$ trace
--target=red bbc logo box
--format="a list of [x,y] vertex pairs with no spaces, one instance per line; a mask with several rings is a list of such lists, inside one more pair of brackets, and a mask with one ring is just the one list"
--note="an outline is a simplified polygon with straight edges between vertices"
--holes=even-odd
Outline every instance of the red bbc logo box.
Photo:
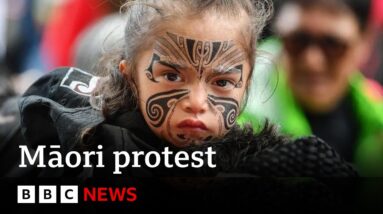
[[78,204],[78,186],[65,185],[59,186],[59,199],[57,198],[58,194],[58,190],[57,186],[51,185],[43,185],[39,186],[27,185],[18,185],[17,188],[17,203],[22,204],[32,204],[36,203],[45,204],[53,204],[57,203],[68,204]]

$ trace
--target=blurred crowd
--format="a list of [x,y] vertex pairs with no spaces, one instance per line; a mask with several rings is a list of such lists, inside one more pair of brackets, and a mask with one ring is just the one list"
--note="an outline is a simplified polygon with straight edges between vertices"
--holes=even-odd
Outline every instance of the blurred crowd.
[[[279,126],[281,131],[292,136],[297,137],[314,134],[322,138],[331,145],[347,160],[367,170],[383,171],[383,72],[383,0],[275,0],[275,18],[270,23],[259,44],[259,58],[247,107],[240,118],[240,122],[252,122],[255,128],[260,127],[267,118]],[[106,39],[116,40],[121,38],[123,29],[117,27],[121,20],[118,14],[122,4],[120,0],[0,0],[0,108],[8,97],[20,95],[33,81],[54,68],[62,66],[74,66],[90,71],[95,67],[105,48],[112,45]],[[0,115],[0,125],[8,122],[6,116]],[[369,169],[372,162],[382,164]]]
[[5,83],[1,85],[0,96],[6,96],[11,93],[22,94],[32,82],[42,75],[57,67],[74,65],[75,60],[74,57],[76,51],[77,41],[86,30],[90,26],[109,14],[118,12],[121,5],[121,1],[107,0],[0,0],[0,49],[1,81]]

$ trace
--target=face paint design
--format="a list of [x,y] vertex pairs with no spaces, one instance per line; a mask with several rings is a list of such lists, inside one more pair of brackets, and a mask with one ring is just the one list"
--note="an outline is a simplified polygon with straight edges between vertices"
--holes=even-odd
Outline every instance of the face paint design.
[[[193,139],[186,138],[184,134],[177,134],[177,136],[178,140],[182,141],[184,143],[189,143],[187,144],[191,145],[196,141]],[[213,139],[213,136],[209,136],[201,140],[204,142],[205,142],[209,141]]]
[[243,65],[239,65],[235,67],[235,69],[240,71],[241,73],[240,81],[235,84],[235,88],[242,88],[243,83],[243,79],[241,78],[243,78],[242,73],[243,75]]
[[160,58],[157,54],[153,54],[153,56],[151,62],[149,66],[146,70],[146,74],[147,78],[153,82],[154,82],[158,83],[159,82],[155,80],[153,76],[153,69],[154,63],[159,61],[160,59]]
[[175,103],[183,97],[185,97],[189,92],[189,90],[182,89],[180,90],[174,90],[162,93],[159,93],[154,95],[150,97],[149,98],[146,105],[146,111],[152,125],[157,128],[161,126],[167,117],[170,110],[170,109],[175,107]]
[[[214,78],[223,74],[230,73],[240,73],[240,79],[238,75],[235,81],[232,85],[236,88],[242,88],[243,84],[243,69],[246,58],[242,49],[237,46],[231,41],[205,41],[195,40],[167,32],[164,36],[160,37],[156,40],[151,61],[145,72],[147,78],[152,82],[159,85],[163,80],[157,78],[163,73],[156,70],[156,63],[172,68],[178,73],[196,71],[201,82],[204,75],[205,77],[204,81],[208,84],[212,84]],[[191,92],[188,88],[188,81],[183,84],[178,84],[179,89],[162,92],[150,96],[147,100],[145,107],[148,122],[163,136],[171,142],[180,142],[184,145],[188,145],[203,141],[209,141],[215,138],[223,135],[234,126],[239,110],[239,102],[229,95],[228,97],[217,96],[213,91],[208,92],[206,98],[206,102],[209,106],[209,111],[207,116],[197,116],[209,125],[216,127],[214,132],[193,135],[176,128],[171,121],[176,121],[185,116],[179,104],[183,100],[188,98]],[[211,74],[205,74],[204,71],[211,71]],[[178,111],[182,111],[181,115]],[[184,69],[183,71],[178,69]]]
[[[207,68],[217,67],[219,71],[225,71],[237,66],[245,60],[245,55],[242,50],[236,48],[232,41],[201,41],[187,38],[167,32],[165,36],[158,38],[154,48],[154,52],[150,66],[146,70],[146,74],[151,81],[156,82],[153,77],[153,64],[157,61],[162,60],[171,64],[171,62],[176,62],[183,65],[187,64],[191,65],[198,74],[200,80],[204,71]],[[242,85],[242,71],[239,84]]]
[[212,95],[208,95],[208,99],[209,101],[215,108],[221,114],[224,124],[226,130],[228,130],[233,127],[234,124],[238,115],[239,104],[238,104],[237,100],[231,98],[217,97]]

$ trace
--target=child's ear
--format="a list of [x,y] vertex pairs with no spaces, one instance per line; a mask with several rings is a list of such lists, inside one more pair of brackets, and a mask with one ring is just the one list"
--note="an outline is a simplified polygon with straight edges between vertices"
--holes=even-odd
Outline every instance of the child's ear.
[[128,65],[126,60],[121,60],[119,64],[119,69],[120,73],[124,76],[127,76],[128,72]]

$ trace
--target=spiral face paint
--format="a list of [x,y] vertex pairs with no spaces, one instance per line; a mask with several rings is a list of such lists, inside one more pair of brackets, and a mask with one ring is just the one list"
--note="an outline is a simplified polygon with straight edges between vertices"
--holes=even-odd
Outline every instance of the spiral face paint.
[[170,110],[175,107],[176,102],[184,97],[188,94],[189,94],[189,91],[184,89],[180,89],[182,90],[174,90],[156,94],[150,97],[147,102],[146,109],[147,114],[151,121],[151,125],[157,128],[160,127],[168,116]]
[[232,41],[202,41],[167,32],[164,36],[158,37],[155,42],[150,61],[145,70],[146,86],[153,89],[154,93],[148,94],[142,107],[144,117],[153,130],[169,141],[178,146],[188,145],[210,140],[223,135],[234,126],[240,108],[239,104],[244,91],[244,66],[246,59],[243,49]]
[[212,104],[217,111],[221,113],[221,119],[223,119],[223,123],[226,130],[228,130],[233,127],[233,126],[238,115],[238,113],[239,105],[237,100],[231,98],[217,97],[212,95],[208,95],[208,102]]

